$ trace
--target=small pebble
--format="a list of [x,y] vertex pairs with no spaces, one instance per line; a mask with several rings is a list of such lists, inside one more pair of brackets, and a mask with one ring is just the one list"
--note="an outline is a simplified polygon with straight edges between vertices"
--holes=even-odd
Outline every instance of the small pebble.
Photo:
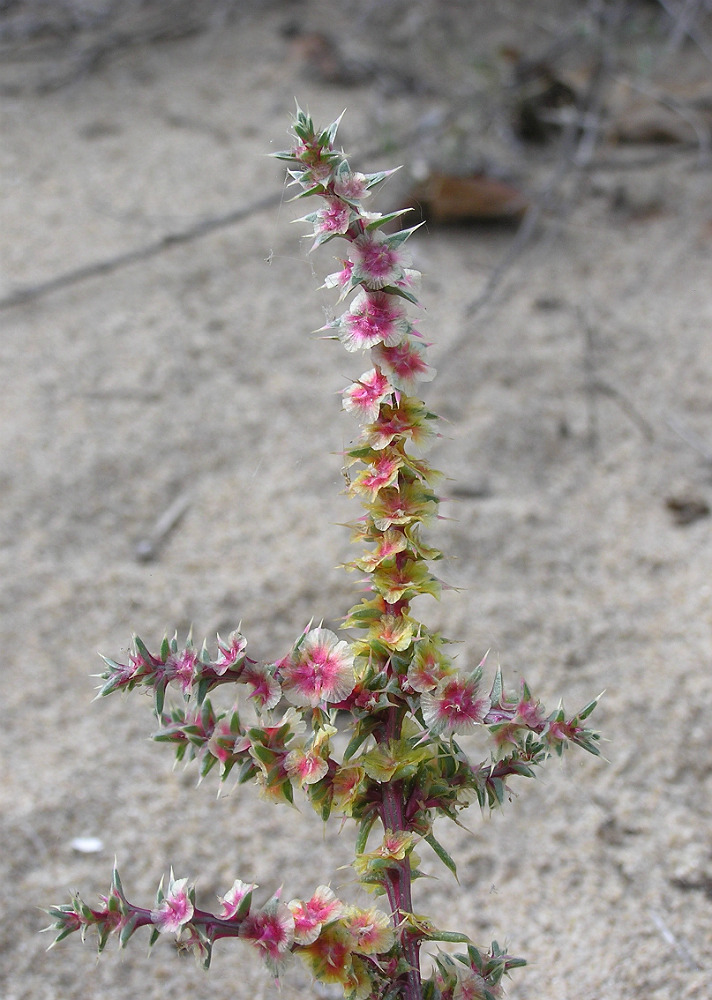
[[76,852],[84,854],[97,853],[103,850],[104,846],[103,841],[97,837],[87,836],[81,836],[73,839],[70,843],[70,847]]

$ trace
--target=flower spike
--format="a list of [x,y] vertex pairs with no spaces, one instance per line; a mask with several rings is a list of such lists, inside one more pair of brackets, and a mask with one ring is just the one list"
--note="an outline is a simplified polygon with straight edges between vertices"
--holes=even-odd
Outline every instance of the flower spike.
[[[193,881],[170,874],[166,888],[161,880],[153,907],[138,907],[128,900],[115,867],[108,892],[93,909],[78,896],[49,910],[56,943],[77,931],[82,938],[95,929],[100,952],[113,934],[123,947],[140,927],[149,927],[151,945],[168,936],[207,968],[217,939],[237,938],[254,949],[275,977],[296,957],[321,983],[339,985],[346,1000],[492,1000],[502,994],[501,979],[523,963],[493,944],[479,951],[464,933],[440,929],[413,909],[413,883],[424,876],[415,848],[423,841],[456,879],[457,865],[433,832],[440,816],[460,824],[460,813],[474,802],[491,811],[508,801],[511,780],[533,776],[539,764],[575,745],[597,755],[598,735],[586,726],[598,698],[572,717],[561,706],[549,714],[524,683],[516,694],[507,691],[499,668],[488,688],[484,683],[485,658],[476,666],[459,666],[449,640],[417,619],[416,610],[425,595],[437,599],[447,587],[432,571],[443,554],[424,537],[429,524],[440,517],[439,474],[423,453],[438,437],[438,419],[418,393],[434,376],[427,347],[413,317],[419,283],[405,244],[420,227],[400,228],[405,209],[382,214],[363,210],[363,203],[393,172],[356,172],[335,142],[340,118],[318,131],[310,115],[297,106],[291,149],[277,153],[299,198],[318,197],[318,207],[298,221],[310,228],[311,251],[330,244],[339,248],[339,269],[324,282],[338,291],[344,312],[321,330],[352,357],[367,356],[363,375],[350,374],[341,405],[358,429],[343,457],[348,495],[361,504],[361,514],[350,526],[358,554],[345,564],[359,579],[361,599],[344,618],[340,633],[313,618],[278,661],[251,659],[239,627],[211,648],[166,637],[155,653],[136,635],[124,664],[105,657],[101,696],[142,687],[151,693],[158,726],[154,740],[172,745],[177,761],[196,761],[200,779],[211,773],[255,785],[265,799],[292,805],[299,794],[325,822],[334,813],[357,828],[353,869],[360,890],[384,898],[384,907],[347,905],[324,883],[307,898],[283,902],[280,888],[261,906],[254,901],[256,884],[235,878],[213,912],[197,907]],[[419,952],[425,941],[465,945],[466,954],[437,953],[429,979],[422,978]],[[466,737],[475,731],[490,744],[483,760],[471,759]],[[230,708],[221,707],[222,687],[233,687]]]

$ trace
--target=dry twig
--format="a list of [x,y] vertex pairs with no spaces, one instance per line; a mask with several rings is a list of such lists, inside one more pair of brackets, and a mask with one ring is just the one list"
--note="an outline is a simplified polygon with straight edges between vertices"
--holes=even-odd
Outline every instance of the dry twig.
[[166,234],[150,244],[121,254],[74,269],[43,282],[18,288],[0,301],[0,310],[8,309],[42,297],[52,292],[66,288],[88,279],[112,273],[122,268],[151,258],[170,248],[188,243],[241,221],[250,216],[279,204],[283,194],[281,190],[252,203],[221,215],[207,218],[185,229]]

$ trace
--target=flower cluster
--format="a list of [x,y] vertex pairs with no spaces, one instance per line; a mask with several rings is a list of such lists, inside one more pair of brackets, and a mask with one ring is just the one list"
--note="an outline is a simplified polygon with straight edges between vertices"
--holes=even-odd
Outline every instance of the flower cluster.
[[[153,738],[172,745],[179,760],[197,759],[202,777],[216,766],[224,782],[233,771],[239,783],[253,781],[268,800],[292,802],[299,791],[325,821],[334,813],[357,824],[354,870],[359,887],[386,900],[387,909],[347,905],[323,884],[308,899],[283,902],[279,891],[261,908],[252,907],[254,885],[237,879],[224,896],[219,914],[198,909],[190,882],[170,876],[167,892],[160,888],[153,908],[142,909],[126,901],[117,872],[99,908],[91,909],[79,897],[50,911],[58,941],[75,931],[97,930],[100,951],[113,933],[123,946],[139,926],[151,926],[151,943],[167,934],[208,965],[215,940],[235,936],[256,948],[274,975],[296,954],[322,983],[338,984],[351,1000],[488,1000],[501,994],[501,978],[523,962],[504,953],[495,942],[483,953],[462,933],[442,930],[413,910],[412,883],[423,874],[415,848],[424,843],[454,875],[456,864],[434,834],[438,817],[454,819],[474,801],[491,810],[505,803],[511,778],[532,777],[540,764],[574,744],[596,755],[598,735],[585,726],[596,700],[571,717],[560,707],[549,715],[524,684],[517,696],[506,692],[499,669],[486,685],[485,661],[459,669],[447,638],[414,617],[412,602],[423,594],[439,598],[445,586],[432,570],[442,554],[424,539],[424,529],[439,515],[438,474],[425,457],[425,448],[437,437],[437,420],[416,390],[435,375],[412,314],[418,307],[416,273],[405,248],[416,228],[400,229],[402,211],[384,215],[364,210],[363,203],[390,173],[360,174],[334,145],[338,121],[319,133],[308,114],[297,110],[292,149],[279,154],[301,196],[320,197],[321,207],[299,220],[312,226],[312,249],[340,240],[340,269],[325,280],[345,304],[344,313],[321,330],[351,353],[367,353],[366,370],[343,390],[343,409],[356,418],[361,431],[345,452],[350,494],[364,511],[350,527],[360,553],[345,567],[363,578],[362,598],[343,619],[344,636],[310,622],[284,657],[272,663],[249,658],[240,628],[218,643],[216,653],[166,638],[155,655],[136,637],[125,664],[106,658],[101,695],[141,687],[152,690],[159,727]],[[421,972],[420,948],[429,940],[466,943],[467,955],[438,956],[427,980]],[[482,760],[471,760],[464,741],[475,728],[489,737],[490,749]],[[227,684],[242,686],[243,695],[228,709],[217,709],[212,694]]]
[[154,945],[161,935],[170,935],[180,950],[193,953],[204,967],[209,967],[214,943],[221,939],[238,937],[253,946],[261,955],[272,972],[278,976],[290,957],[296,954],[321,980],[342,984],[347,997],[362,1000],[372,993],[372,985],[382,979],[381,966],[388,961],[396,939],[387,914],[376,908],[362,909],[342,902],[328,885],[320,885],[309,900],[294,899],[285,904],[279,891],[260,908],[253,907],[253,893],[257,886],[237,879],[221,900],[222,906],[219,914],[200,909],[195,904],[195,889],[186,878],[176,879],[171,871],[166,891],[161,880],[152,909],[139,907],[130,902],[125,895],[118,870],[114,868],[110,890],[95,908],[90,908],[76,893],[71,903],[49,909],[57,935],[54,944],[77,930],[84,937],[91,929],[97,933],[99,952],[103,951],[110,936],[115,934],[124,948],[136,930],[144,926],[151,928],[150,945]]

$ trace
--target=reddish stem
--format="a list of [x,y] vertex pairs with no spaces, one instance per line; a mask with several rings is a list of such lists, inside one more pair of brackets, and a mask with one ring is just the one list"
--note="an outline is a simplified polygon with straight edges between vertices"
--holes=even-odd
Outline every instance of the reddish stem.
[[[412,881],[410,857],[406,856],[402,861],[396,863],[385,886],[391,909],[394,926],[400,938],[403,955],[409,966],[403,995],[405,1000],[422,1000],[422,984],[420,972],[419,941],[408,928],[405,922],[413,913],[412,896]],[[381,817],[384,829],[396,832],[408,830],[405,815],[405,802],[403,784],[401,780],[383,783]],[[401,733],[402,713],[395,707],[390,709],[382,738],[383,740],[398,739]]]

